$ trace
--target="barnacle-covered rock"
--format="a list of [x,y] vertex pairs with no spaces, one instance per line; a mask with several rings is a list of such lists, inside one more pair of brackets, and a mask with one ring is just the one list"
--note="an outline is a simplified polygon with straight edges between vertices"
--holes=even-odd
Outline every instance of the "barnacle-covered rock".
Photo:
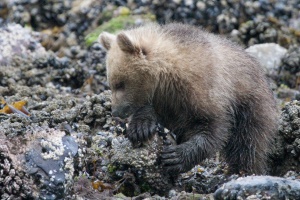
[[65,189],[65,185],[68,181],[72,181],[74,173],[74,169],[73,158],[77,153],[78,149],[78,145],[76,142],[74,137],[65,135],[65,132],[58,130],[48,129],[50,130],[42,130],[34,132],[33,134],[36,138],[35,140],[31,141],[27,148],[28,149],[25,154],[25,163],[26,169],[28,174],[32,175],[36,180],[40,180],[36,183],[39,188],[39,197],[47,199],[60,199],[64,197],[66,188]]
[[279,83],[284,84],[290,87],[290,88],[294,88],[298,90],[300,89],[300,73],[299,75],[300,69],[300,47],[295,45],[296,46],[291,46],[288,50],[288,51],[282,59],[281,65],[280,68],[281,68],[279,76]]
[[10,18],[13,21],[22,25],[30,25],[36,28],[47,28],[52,25],[60,26],[65,24],[67,19],[65,12],[71,9],[72,4],[73,0],[48,0],[41,3],[35,0],[15,0],[9,4],[9,8],[11,9]]
[[17,61],[31,61],[34,59],[41,59],[46,57],[47,52],[38,41],[39,34],[32,32],[28,29],[24,28],[17,24],[10,24],[1,28],[0,29],[0,53],[1,51],[0,58],[0,66],[7,66],[13,64]]
[[154,188],[160,193],[166,193],[171,187],[171,180],[169,175],[164,172],[161,166],[159,166],[157,162],[159,153],[162,147],[162,142],[157,135],[145,146],[141,148],[137,148],[133,149],[130,141],[126,138],[121,136],[112,140],[111,162],[118,163],[122,165],[128,166],[135,175],[137,185],[141,185],[140,191],[144,189],[142,187]]
[[257,21],[267,17],[277,18],[280,23],[288,24],[292,26],[293,22],[291,19],[297,20],[297,17],[293,18],[293,15],[297,16],[297,7],[299,10],[299,2],[296,0],[286,1],[282,0],[272,1],[268,0],[264,1],[246,0],[237,1],[233,0],[211,1],[207,0],[172,0],[154,1],[144,0],[146,1],[134,0],[136,1],[131,1],[127,4],[133,11],[136,7],[138,11],[142,11],[149,10],[156,15],[158,22],[165,23],[172,21],[178,21],[196,25],[200,25],[212,31],[222,33],[228,33],[235,29],[238,29],[239,25],[249,20]]
[[46,0],[42,2],[34,0],[16,0],[7,3],[8,7],[8,20],[22,25],[23,26],[30,26],[36,31],[41,31],[43,36],[42,38],[43,44],[46,48],[55,51],[59,51],[61,48],[60,54],[64,53],[62,47],[69,47],[80,44],[82,40],[82,35],[99,19],[99,15],[102,11],[103,3],[102,1],[92,0],[85,1],[77,0]]
[[300,153],[300,102],[295,100],[290,102],[286,104],[282,111],[279,128],[279,136],[277,137],[275,142],[276,146],[274,153],[272,156],[273,161],[275,165],[273,173],[280,175],[284,175],[287,171],[292,170],[298,170],[300,166],[300,159],[299,161]]
[[109,128],[109,124],[113,123],[112,122],[110,111],[111,107],[110,96],[111,95],[110,91],[106,91],[98,95],[94,95],[90,97],[88,97],[86,101],[81,106],[79,115],[77,117],[79,121],[83,121],[86,125],[87,124],[94,126],[99,126],[105,128]]
[[[30,86],[39,85],[44,86],[51,83],[58,87],[64,86],[65,87],[78,88],[82,87],[86,79],[87,79],[92,75],[95,77],[94,82],[99,84],[101,81],[105,81],[105,77],[103,76],[104,68],[101,63],[104,56],[100,48],[96,46],[91,47],[92,50],[90,54],[83,55],[83,59],[88,58],[83,62],[77,62],[65,57],[59,58],[52,52],[47,51],[39,42],[40,34],[36,32],[32,32],[29,30],[18,25],[10,24],[1,28],[0,29],[0,82],[2,86],[16,85],[17,84]],[[94,87],[96,91],[104,90],[105,86],[98,89]],[[94,70],[89,69],[86,65],[89,66],[89,62],[94,69]]]
[[[163,171],[162,167],[158,164],[158,156],[163,144],[159,136],[155,135],[153,139],[143,146],[139,148],[133,148],[131,143],[124,135],[116,136],[108,132],[104,132],[97,135],[92,138],[92,151],[101,152],[102,157],[110,158],[109,162],[103,162],[107,164],[105,169],[115,177],[115,175],[119,179],[123,178],[125,183],[123,190],[125,189],[127,195],[135,195],[144,191],[154,190],[160,193],[166,193],[171,187],[171,180],[169,175]],[[129,187],[135,187],[135,194],[130,192]],[[103,169],[102,165],[101,169]]]
[[240,41],[240,43],[244,44],[248,47],[255,44],[268,43],[276,43],[283,47],[287,48],[294,44],[299,44],[299,38],[298,34],[296,34],[295,30],[289,28],[284,24],[279,23],[279,22],[272,18],[268,18],[270,19],[250,20],[245,22],[241,24],[239,28],[237,33],[233,34],[233,37],[238,37],[234,39]]
[[22,165],[22,158],[21,154],[23,150],[24,151],[22,143],[15,137],[10,136],[9,139],[2,129],[0,132],[0,195],[2,199],[31,199],[37,197],[35,185],[34,185],[33,181],[28,174],[26,174]]

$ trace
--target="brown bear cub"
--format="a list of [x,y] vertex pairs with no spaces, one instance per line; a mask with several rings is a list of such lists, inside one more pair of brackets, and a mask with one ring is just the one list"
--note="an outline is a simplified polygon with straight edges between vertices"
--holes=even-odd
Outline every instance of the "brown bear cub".
[[276,128],[277,114],[275,103],[272,93],[269,89],[262,68],[254,58],[250,56],[240,47],[223,38],[214,35],[192,26],[180,24],[157,25],[151,24],[142,27],[121,32],[116,35],[102,33],[99,37],[99,41],[107,51],[107,75],[112,94],[112,115],[117,117],[130,119],[127,131],[128,137],[134,145],[149,140],[155,132],[157,122],[161,124],[172,131],[176,135],[177,145],[169,146],[164,149],[161,154],[162,163],[167,170],[173,172],[185,172],[217,151],[223,152],[232,173],[242,172],[260,174],[265,173],[267,153],[270,149],[273,136]]

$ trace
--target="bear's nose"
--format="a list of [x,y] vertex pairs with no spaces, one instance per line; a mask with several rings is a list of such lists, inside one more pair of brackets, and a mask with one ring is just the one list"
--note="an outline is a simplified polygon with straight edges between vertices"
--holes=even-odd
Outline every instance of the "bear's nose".
[[124,106],[119,106],[115,108],[112,107],[112,116],[114,117],[118,117],[122,119],[124,119],[128,117],[130,113],[130,106],[128,105]]

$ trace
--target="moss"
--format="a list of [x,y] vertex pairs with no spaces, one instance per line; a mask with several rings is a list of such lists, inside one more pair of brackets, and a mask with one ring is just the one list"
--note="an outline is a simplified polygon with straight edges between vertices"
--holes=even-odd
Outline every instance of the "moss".
[[119,10],[121,16],[126,16],[130,15],[131,12],[129,8],[125,7],[120,7]]
[[89,46],[93,44],[97,39],[100,33],[104,32],[105,31],[111,33],[115,33],[128,27],[134,26],[135,24],[136,19],[140,18],[146,21],[153,21],[156,19],[155,15],[150,14],[142,15],[144,16],[125,15],[127,12],[128,15],[130,11],[128,11],[124,6],[124,11],[123,13],[124,15],[121,15],[110,20],[102,24],[97,28],[86,36],[85,38],[85,42],[87,46]]
[[119,16],[115,18],[113,18],[107,22],[104,23],[97,28],[92,32],[85,37],[85,41],[88,46],[89,46],[94,43],[97,39],[100,33],[104,31],[112,33],[114,33],[125,28],[127,26],[134,25],[134,21],[132,17],[128,16]]
[[117,170],[117,167],[115,165],[109,164],[108,167],[108,172],[112,174],[113,173]]

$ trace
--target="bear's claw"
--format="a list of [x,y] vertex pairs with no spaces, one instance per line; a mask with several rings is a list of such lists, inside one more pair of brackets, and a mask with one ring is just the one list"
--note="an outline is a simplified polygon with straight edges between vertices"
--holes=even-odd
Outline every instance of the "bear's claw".
[[185,167],[185,163],[183,158],[180,152],[180,150],[179,146],[168,146],[163,149],[161,153],[161,161],[164,168],[165,168],[167,172],[175,173],[176,174],[184,171]]
[[127,131],[127,136],[129,139],[133,144],[133,146],[136,146],[141,143],[147,141],[153,136],[156,131],[156,116],[152,107],[150,106],[145,106],[136,111],[133,115],[130,122],[129,123]]

